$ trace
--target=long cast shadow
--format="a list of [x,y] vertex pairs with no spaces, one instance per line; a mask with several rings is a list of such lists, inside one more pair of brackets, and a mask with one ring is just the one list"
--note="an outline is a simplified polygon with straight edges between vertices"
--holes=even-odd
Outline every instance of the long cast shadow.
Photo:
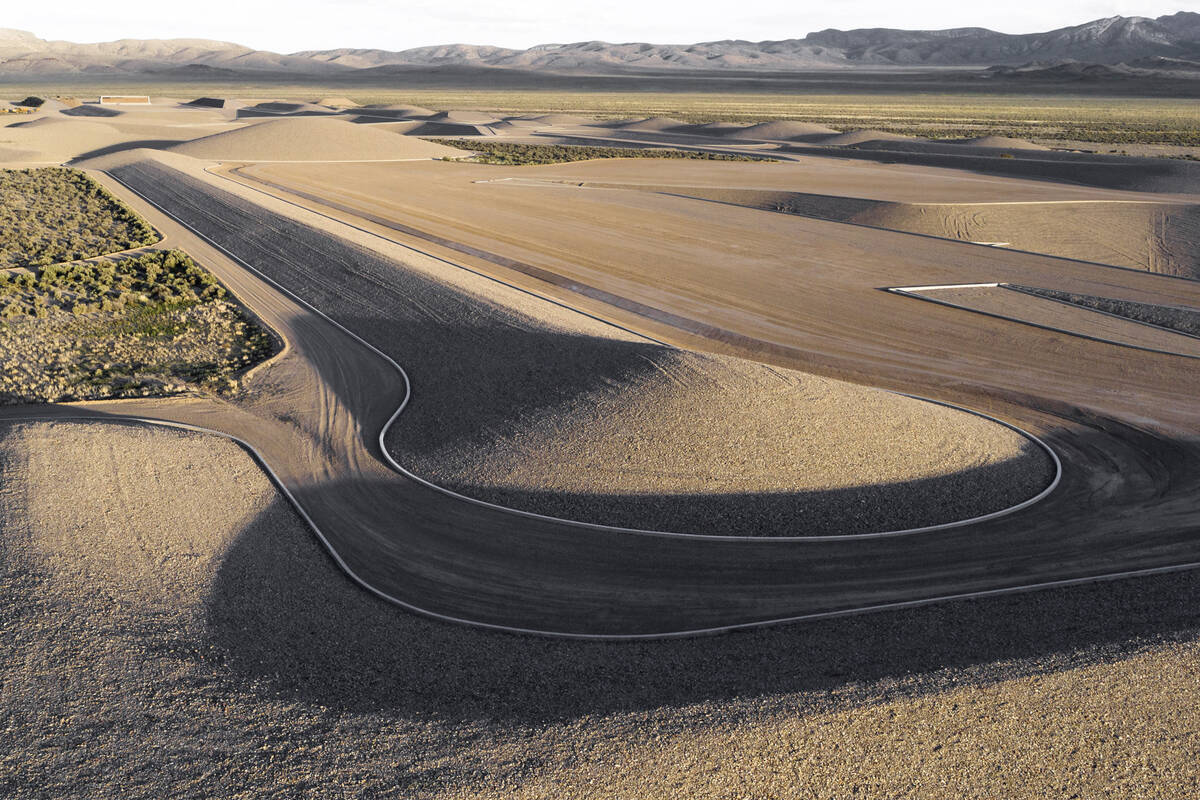
[[[615,643],[557,640],[505,634],[432,621],[402,611],[360,589],[342,573],[311,536],[252,523],[225,555],[208,600],[208,635],[229,669],[262,689],[308,703],[353,711],[394,711],[409,715],[536,724],[598,714],[809,693],[838,692],[840,704],[869,704],[891,694],[931,692],[966,683],[983,683],[1119,659],[1158,642],[1195,639],[1200,632],[1200,572],[1185,572],[802,623],[712,637]],[[786,701],[802,712],[805,699]]]

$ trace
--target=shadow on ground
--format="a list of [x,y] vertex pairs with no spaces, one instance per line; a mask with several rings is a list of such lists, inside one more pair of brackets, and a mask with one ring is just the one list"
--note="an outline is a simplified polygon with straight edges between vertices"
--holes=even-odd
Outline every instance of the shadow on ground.
[[147,139],[141,140],[120,142],[93,150],[82,154],[72,159],[70,163],[78,163],[93,158],[141,148],[154,149],[164,149],[181,142],[177,139]]
[[269,527],[251,525],[225,556],[207,604],[209,637],[229,668],[253,685],[305,703],[354,711],[394,711],[407,715],[538,724],[608,713],[680,707],[711,701],[730,703],[780,696],[784,706],[801,712],[804,700],[787,700],[786,695],[836,693],[839,703],[868,704],[893,695],[923,693],[1118,659],[1165,640],[1194,639],[1200,631],[1200,573],[1195,571],[796,624],[717,636],[642,642],[582,642],[497,633],[424,619],[376,598],[352,583],[310,536],[299,536],[299,526],[274,533]]

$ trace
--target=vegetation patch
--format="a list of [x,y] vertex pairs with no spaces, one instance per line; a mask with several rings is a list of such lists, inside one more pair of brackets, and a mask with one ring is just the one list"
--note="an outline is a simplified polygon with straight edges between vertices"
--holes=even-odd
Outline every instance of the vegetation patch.
[[1155,325],[1188,335],[1200,337],[1200,310],[1078,294],[1050,289],[1009,284],[1009,288],[1026,293],[1074,305],[1091,310],[1104,312],[1145,324]]
[[155,230],[102,186],[79,170],[54,167],[16,170],[0,170],[0,268],[45,266],[59,262],[88,258],[152,244],[161,239]]
[[25,403],[189,393],[201,390],[225,392],[237,390],[237,374],[274,353],[274,343],[268,333],[241,310],[213,276],[180,251],[155,251],[125,258],[46,266],[38,270],[0,271],[0,403]]
[[432,139],[436,143],[477,153],[474,160],[482,163],[502,165],[537,165],[563,163],[596,159],[620,158],[689,159],[719,161],[775,161],[764,157],[661,148],[629,148],[564,145],[541,145],[456,139]]

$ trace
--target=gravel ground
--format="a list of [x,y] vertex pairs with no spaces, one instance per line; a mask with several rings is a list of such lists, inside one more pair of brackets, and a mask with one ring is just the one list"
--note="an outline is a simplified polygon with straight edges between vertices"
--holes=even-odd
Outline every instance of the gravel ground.
[[941,523],[1002,508],[1033,495],[1051,479],[1050,460],[1023,437],[972,416],[847,384],[728,358],[722,359],[664,348],[449,268],[433,274],[399,264],[146,160],[111,170],[157,204],[194,222],[205,233],[393,357],[412,376],[413,401],[389,434],[387,445],[400,463],[464,493],[537,512],[624,526],[725,534],[792,535],[891,529]]
[[0,673],[0,794],[14,798],[308,797],[345,798],[839,797],[898,798],[1186,797],[1200,792],[1197,692],[1200,672],[1200,576],[1189,573],[805,624],[727,636],[661,642],[606,644],[527,638],[438,624],[400,612],[348,583],[246,455],[225,439],[137,427],[44,423],[4,425],[0,446]]

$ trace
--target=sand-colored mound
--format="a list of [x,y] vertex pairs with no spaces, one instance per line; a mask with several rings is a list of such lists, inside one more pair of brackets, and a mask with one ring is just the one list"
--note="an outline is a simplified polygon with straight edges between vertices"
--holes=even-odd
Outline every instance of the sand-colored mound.
[[664,132],[676,129],[683,129],[688,127],[687,123],[681,120],[665,117],[648,117],[616,126],[623,130],[647,132]]
[[47,116],[35,120],[6,127],[0,134],[0,148],[13,151],[24,151],[34,155],[26,156],[23,160],[55,162],[68,161],[81,155],[117,144],[126,138],[124,134],[109,125],[84,119],[74,119],[57,116]]
[[819,139],[821,145],[844,146],[859,145],[870,142],[879,141],[918,141],[914,138],[875,129],[859,129]]
[[485,126],[478,127],[485,127],[493,133],[527,132],[536,128],[536,124],[532,124],[523,120],[507,120],[507,119]]
[[784,141],[795,140],[802,137],[829,136],[838,135],[838,131],[818,124],[794,121],[771,121],[752,125],[726,134],[732,138],[758,139],[776,141]]
[[277,119],[189,141],[171,148],[174,152],[198,158],[217,160],[275,161],[359,161],[416,159],[466,156],[461,151],[408,136],[400,136],[365,125],[356,125],[343,119],[308,118]]
[[594,124],[599,127],[609,128],[614,129],[621,128],[644,121],[646,117],[632,117],[628,118],[608,119],[596,121]]
[[125,112],[115,108],[88,103],[64,109],[60,113],[68,116],[83,117],[88,117],[109,118],[122,116]]
[[162,150],[147,148],[131,148],[101,155],[78,161],[72,165],[80,168],[104,171],[114,170],[140,163],[152,162],[180,170],[194,170],[198,162],[194,158],[168,150]]
[[984,136],[962,140],[954,142],[963,146],[996,149],[1009,149],[1045,151],[1051,148],[1025,140],[1002,136]]
[[322,98],[315,101],[315,105],[324,107],[337,109],[356,108],[360,105],[354,101],[344,96],[332,96]]
[[746,130],[749,126],[743,123],[715,122],[710,122],[701,124],[689,125],[684,128],[679,129],[679,132],[685,132],[696,135],[728,137]]
[[204,97],[200,97],[184,103],[185,106],[201,108],[222,109],[226,107],[227,102],[224,98]]
[[[483,415],[468,426],[477,434],[454,436],[453,416],[439,409],[439,431],[431,433],[432,418],[415,406],[411,417],[400,419],[388,441],[397,460],[422,475],[468,495],[545,514],[621,526],[716,534],[808,535],[894,529],[946,522],[1020,502],[1046,486],[1053,475],[1047,454],[1022,436],[985,419],[900,396],[738,359],[651,348],[582,345],[568,357],[579,362],[603,353],[602,380],[563,403],[518,417],[492,416],[487,400],[465,413]],[[544,397],[562,389],[561,375],[558,387],[545,386]],[[625,356],[631,359],[624,370],[613,371]],[[512,393],[495,385],[490,392]]]
[[380,104],[364,106],[356,110],[358,114],[407,118],[428,118],[434,116],[436,112],[426,108],[405,104]]
[[491,125],[472,125],[464,124],[417,121],[418,125],[404,132],[408,135],[416,136],[435,137],[485,136],[496,135]]
[[237,109],[237,118],[303,116],[326,116],[336,114],[336,110],[324,106],[308,103],[277,101],[268,101],[249,106],[244,106]]
[[524,117],[532,122],[547,126],[572,126],[589,125],[593,124],[597,121],[592,118],[574,115],[559,113],[551,113],[533,116]]
[[451,110],[432,114],[429,118],[429,122],[472,125],[491,125],[500,121],[495,115],[485,112],[470,110]]

